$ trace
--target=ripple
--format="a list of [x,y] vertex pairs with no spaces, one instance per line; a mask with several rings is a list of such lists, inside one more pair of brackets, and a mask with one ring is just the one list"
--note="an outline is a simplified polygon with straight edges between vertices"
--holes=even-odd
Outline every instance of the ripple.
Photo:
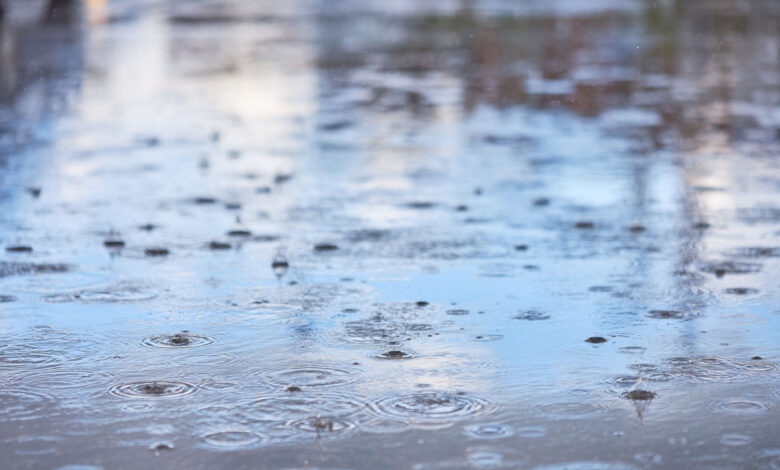
[[21,368],[30,367],[48,367],[62,363],[63,359],[58,351],[47,350],[45,347],[38,347],[27,344],[5,344],[0,346],[0,370],[11,370],[16,371]]
[[596,285],[595,286],[591,286],[588,290],[592,292],[598,292],[602,293],[611,292],[615,289],[611,286]]
[[504,336],[499,334],[483,334],[481,335],[477,335],[472,338],[476,341],[483,342],[489,342],[496,341],[500,340],[504,338]]
[[62,302],[106,303],[115,303],[133,302],[149,300],[159,296],[157,291],[147,287],[132,285],[118,285],[103,288],[85,289],[69,293],[62,293],[52,294],[44,296],[44,301],[57,303]]
[[772,363],[766,361],[754,360],[740,361],[714,356],[705,356],[701,357],[678,357],[670,359],[664,362],[663,367],[659,372],[664,372],[670,376],[697,382],[714,382],[729,383],[736,382],[747,383],[776,378],[777,367]]
[[775,470],[780,469],[780,447],[775,449],[765,449],[759,454],[755,463],[760,464],[758,468],[771,469]]
[[497,423],[490,423],[488,424],[483,424],[467,426],[465,428],[465,433],[471,437],[481,439],[497,439],[511,437],[514,433],[514,429],[508,425]]
[[705,272],[714,274],[718,277],[722,277],[726,274],[741,274],[754,273],[760,271],[762,267],[762,264],[753,263],[737,262],[725,261],[727,262],[709,263],[702,266],[701,270]]
[[479,451],[470,454],[468,458],[469,462],[472,466],[479,467],[493,467],[502,466],[503,462],[503,455],[499,453],[494,452],[490,452]]
[[767,412],[771,409],[771,405],[768,403],[753,401],[746,399],[729,399],[725,400],[718,400],[711,403],[710,406],[713,410],[730,414],[739,415],[743,415],[747,414],[752,415],[759,414],[763,414]]
[[513,319],[532,321],[546,320],[550,318],[550,315],[537,311],[533,310],[529,310],[520,313],[512,318],[515,318]]
[[250,430],[242,428],[227,428],[210,432],[201,436],[203,443],[212,448],[220,450],[232,450],[248,448],[261,441],[261,437]]
[[626,346],[628,347],[623,347],[619,348],[619,352],[626,354],[642,354],[646,351],[646,347],[634,346]]
[[161,381],[146,381],[144,382],[138,382],[114,385],[109,389],[109,393],[115,396],[126,398],[169,398],[180,397],[192,394],[196,391],[196,386],[183,382]]
[[638,470],[638,467],[632,465],[620,463],[613,463],[593,461],[583,461],[581,462],[571,462],[538,467],[534,467],[534,470]]
[[462,392],[427,391],[396,396],[387,397],[372,404],[372,410],[382,416],[410,421],[431,422],[447,422],[491,412],[494,406],[486,399]]
[[465,309],[450,309],[445,312],[449,315],[458,316],[467,315],[469,314],[469,310]]
[[419,354],[411,351],[395,350],[388,351],[380,352],[369,355],[371,357],[376,359],[389,360],[404,360],[411,359],[419,357]]
[[780,257],[780,248],[774,247],[743,247],[737,249],[732,252],[732,255],[741,257],[752,258],[775,257]]
[[211,354],[189,354],[178,357],[177,356],[173,362],[178,365],[197,366],[207,366],[226,365],[235,363],[239,361],[237,357],[228,353],[213,353]]
[[616,391],[615,388],[620,389],[624,389],[632,387],[638,383],[640,379],[639,376],[625,375],[618,375],[620,376],[611,377],[601,382],[608,386],[607,391],[612,392]]
[[36,391],[8,389],[5,385],[4,390],[0,391],[0,415],[4,421],[15,421],[36,419],[41,417],[44,410],[49,406],[53,405],[55,401],[52,396]]
[[0,295],[0,303],[8,303],[16,301],[18,299],[14,296],[10,295]]
[[309,418],[313,415],[325,415],[335,417],[349,417],[368,408],[367,403],[358,397],[338,394],[309,393],[305,391],[260,397],[240,407],[248,417],[262,421],[268,421],[272,420],[285,421]]
[[683,312],[675,310],[651,310],[645,315],[649,318],[658,319],[682,319],[686,318],[686,314]]
[[14,262],[0,261],[0,278],[8,276],[36,274],[61,273],[67,272],[71,270],[71,266],[64,264],[38,264],[18,262]]
[[315,387],[329,387],[353,382],[357,380],[352,371],[321,366],[310,366],[306,367],[296,367],[264,370],[259,373],[273,384],[281,387],[296,386],[304,388]]
[[553,402],[539,404],[534,407],[536,411],[551,417],[562,418],[580,418],[606,411],[603,406],[595,404],[583,402]]
[[349,421],[340,418],[320,417],[312,417],[303,419],[291,421],[288,425],[296,429],[307,432],[314,433],[318,435],[322,435],[347,432],[355,428],[355,424]]
[[141,344],[152,347],[171,348],[179,348],[203,346],[214,342],[213,338],[206,336],[194,334],[185,331],[180,333],[156,335],[145,338],[141,341]]
[[125,403],[120,406],[119,409],[126,412],[131,413],[142,413],[151,411],[155,409],[156,405],[152,402],[141,402]]
[[720,443],[724,445],[731,446],[743,446],[748,444],[752,441],[751,437],[747,435],[737,434],[725,434],[721,436]]
[[219,381],[212,379],[206,379],[200,383],[198,387],[205,390],[221,391],[228,390],[232,390],[242,388],[242,384],[235,382],[223,381]]
[[733,295],[750,295],[758,293],[758,289],[753,288],[741,287],[734,287],[732,288],[728,288],[724,290],[725,293]]
[[518,437],[527,438],[538,438],[546,436],[547,432],[545,428],[541,426],[526,426],[518,428],[517,427],[516,434]]

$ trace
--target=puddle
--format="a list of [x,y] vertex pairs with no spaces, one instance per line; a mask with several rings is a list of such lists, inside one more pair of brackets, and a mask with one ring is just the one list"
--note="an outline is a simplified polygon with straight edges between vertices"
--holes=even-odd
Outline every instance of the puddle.
[[780,465],[776,436],[780,390],[779,333],[780,140],[778,58],[780,11],[770,0],[730,2],[511,0],[361,2],[356,0],[287,2],[120,0],[0,1],[0,374],[0,451],[8,468],[146,467],[396,468],[400,451],[408,468],[545,468],[549,469],[762,468]]

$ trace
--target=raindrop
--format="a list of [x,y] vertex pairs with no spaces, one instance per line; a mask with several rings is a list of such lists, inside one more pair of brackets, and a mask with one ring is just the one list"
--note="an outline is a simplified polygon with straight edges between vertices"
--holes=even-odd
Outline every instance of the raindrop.
[[373,354],[370,356],[377,359],[400,360],[410,359],[414,358],[419,357],[416,353],[408,351],[393,350]]
[[685,318],[685,314],[683,312],[675,310],[651,310],[645,315],[649,318],[658,319],[681,319]]
[[13,246],[7,246],[6,249],[7,252],[26,253],[30,253],[33,251],[32,247],[25,245],[15,245]]
[[631,390],[633,391],[626,392],[621,395],[623,397],[633,401],[649,401],[654,399],[657,395],[651,391],[641,390]]
[[192,334],[188,332],[182,332],[180,333],[157,335],[145,338],[141,343],[146,346],[169,348],[194,347],[201,346],[213,343],[213,339],[207,336]]
[[144,252],[146,256],[153,257],[161,257],[166,256],[170,254],[170,252],[167,248],[157,247],[153,247],[151,248],[147,248]]
[[737,295],[745,295],[754,294],[758,293],[758,290],[753,288],[739,287],[732,288],[728,288],[723,291],[728,294]]
[[392,396],[379,400],[373,404],[372,409],[381,416],[403,420],[427,422],[451,422],[452,420],[470,417],[489,412],[493,407],[490,402],[477,396],[461,392],[431,391],[426,391],[402,395]]
[[607,339],[606,339],[602,337],[594,336],[595,337],[590,337],[583,341],[594,344],[598,344],[607,342]]
[[334,244],[326,243],[321,243],[323,244],[318,244],[313,247],[314,251],[319,252],[325,252],[334,251],[338,250],[338,246]]
[[180,397],[192,394],[196,391],[196,387],[190,384],[182,382],[164,381],[148,381],[113,385],[109,390],[109,393],[115,396],[126,398],[169,398]]

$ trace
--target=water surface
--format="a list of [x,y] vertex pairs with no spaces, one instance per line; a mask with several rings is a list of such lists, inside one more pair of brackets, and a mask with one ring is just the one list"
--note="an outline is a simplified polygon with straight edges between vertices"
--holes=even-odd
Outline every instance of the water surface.
[[391,469],[513,468],[544,469],[774,468],[780,465],[780,303],[780,79],[780,10],[775,2],[589,1],[334,1],[244,2],[86,1],[81,22],[40,22],[40,13],[13,0],[0,34],[0,443],[4,468],[294,468]]

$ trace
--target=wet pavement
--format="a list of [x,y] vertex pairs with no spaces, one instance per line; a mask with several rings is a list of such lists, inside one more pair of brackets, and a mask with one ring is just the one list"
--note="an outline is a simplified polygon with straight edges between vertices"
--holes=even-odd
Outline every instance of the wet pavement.
[[780,74],[780,5],[772,1],[335,1],[298,0],[289,2],[88,0],[75,15],[41,13],[33,2],[8,1],[0,35],[0,454],[6,469],[230,468],[411,469],[496,468],[606,470],[672,468],[744,469],[780,467]]

